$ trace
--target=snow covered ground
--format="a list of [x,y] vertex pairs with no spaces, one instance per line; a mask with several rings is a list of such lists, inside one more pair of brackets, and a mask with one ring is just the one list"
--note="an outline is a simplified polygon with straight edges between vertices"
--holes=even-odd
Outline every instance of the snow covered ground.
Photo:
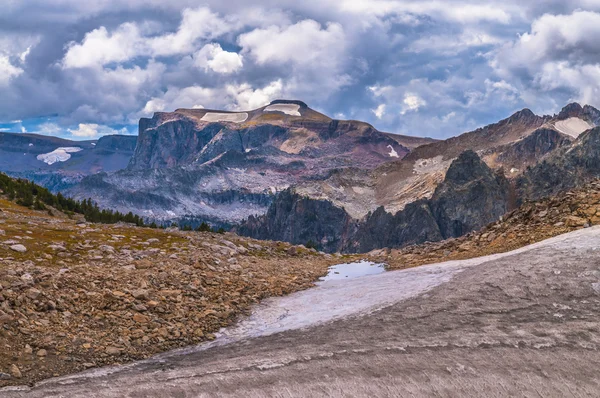
[[76,147],[59,147],[53,151],[45,154],[41,154],[37,156],[37,160],[43,161],[49,165],[59,162],[65,162],[71,158],[71,153],[75,153],[83,150],[82,148]]
[[564,120],[559,121],[555,123],[555,128],[560,132],[567,135],[577,138],[580,134],[589,129],[594,128],[589,123],[583,120],[576,117],[572,117]]
[[389,154],[390,158],[391,157],[399,158],[399,156],[397,152],[396,152],[392,146],[393,145],[388,145],[387,148],[389,148],[391,152]]
[[241,123],[247,120],[249,114],[244,112],[238,113],[227,113],[207,112],[201,119],[202,121],[211,122],[228,122]]

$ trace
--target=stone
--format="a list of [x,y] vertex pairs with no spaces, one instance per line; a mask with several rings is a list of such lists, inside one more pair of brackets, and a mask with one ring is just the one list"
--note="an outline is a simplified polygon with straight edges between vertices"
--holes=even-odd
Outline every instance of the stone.
[[22,377],[22,374],[18,366],[14,364],[12,364],[10,368],[10,373],[12,376],[13,377],[19,379]]
[[27,248],[24,245],[20,244],[15,244],[10,246],[10,249],[16,252],[23,253],[27,252]]
[[46,357],[47,355],[47,350],[43,349],[41,349],[37,351],[36,355],[39,357]]
[[35,300],[40,296],[42,292],[40,290],[33,288],[32,288],[28,290],[26,295],[30,298],[30,299]]
[[33,351],[30,345],[26,344],[24,349],[23,352],[26,355],[30,355],[34,352]]
[[110,346],[106,348],[105,352],[110,355],[118,355],[120,354],[122,350],[119,348],[111,346]]
[[24,273],[26,274],[21,275],[21,277],[20,277],[23,282],[27,284],[32,284],[34,283],[34,279],[32,275],[28,273]]
[[132,291],[131,294],[135,299],[144,300],[146,300],[148,297],[149,292],[146,290],[142,289],[139,289]]
[[142,323],[146,323],[150,320],[149,319],[147,316],[137,313],[135,315],[134,313],[133,319],[135,322]]

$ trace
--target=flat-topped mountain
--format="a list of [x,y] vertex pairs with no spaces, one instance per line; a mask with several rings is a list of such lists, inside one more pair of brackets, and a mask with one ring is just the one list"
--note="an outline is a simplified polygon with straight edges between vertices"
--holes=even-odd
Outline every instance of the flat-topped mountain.
[[385,163],[403,158],[410,150],[397,141],[404,138],[414,147],[432,140],[401,136],[395,139],[364,122],[335,120],[312,109],[300,101],[277,100],[266,106],[247,112],[231,112],[201,109],[179,109],[171,113],[159,112],[150,119],[140,119],[138,142],[133,156],[127,168],[116,173],[92,176],[68,192],[79,198],[92,194],[102,206],[136,210],[144,216],[166,219],[188,216],[226,223],[238,222],[253,214],[263,214],[277,193],[300,183],[323,180],[339,170],[350,168],[372,170]]
[[372,168],[391,159],[403,158],[410,150],[394,139],[363,122],[334,120],[310,108],[302,102],[277,100],[265,107],[245,112],[229,112],[201,109],[179,109],[170,113],[156,113],[153,119],[140,119],[138,145],[129,166],[132,171],[153,168],[164,168],[210,162],[227,152],[237,152],[244,156],[255,157],[259,155],[279,158],[283,163],[299,159],[319,158],[321,162],[325,161],[331,166],[343,166],[344,161],[356,166]]

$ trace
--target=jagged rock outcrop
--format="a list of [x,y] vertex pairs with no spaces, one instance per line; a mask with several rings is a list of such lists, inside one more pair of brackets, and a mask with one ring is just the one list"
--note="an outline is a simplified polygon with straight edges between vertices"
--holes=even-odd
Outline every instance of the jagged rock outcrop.
[[517,183],[519,198],[524,199],[537,199],[553,195],[571,188],[580,186],[589,181],[600,176],[600,127],[595,127],[581,135],[572,145],[563,148],[544,159],[538,164],[526,171]]
[[399,247],[461,236],[467,233],[480,228],[497,219],[507,211],[510,201],[510,185],[502,173],[495,173],[472,151],[465,151],[451,165],[444,180],[436,189],[432,198],[428,200],[421,200],[408,205],[405,209],[393,215],[381,208],[367,218],[360,226],[351,243],[344,249],[353,252],[366,252],[374,249],[388,247]]
[[570,145],[573,139],[550,128],[541,128],[521,140],[496,149],[489,154],[490,163],[499,162],[507,170],[512,174],[523,170],[528,166],[534,165],[540,161],[543,157],[559,148]]
[[290,189],[279,194],[276,199],[271,205],[265,215],[257,217],[251,216],[235,231],[241,235],[253,237],[258,239],[275,240],[281,240],[296,244],[314,245],[325,251],[336,252],[343,246],[343,242],[355,231],[356,223],[344,210],[326,201],[314,200],[297,194]]
[[335,206],[329,201],[315,200],[300,196],[289,191],[280,194],[270,207],[266,215],[257,218],[251,217],[236,231],[241,234],[261,239],[279,239],[295,243],[316,242],[320,249],[328,251],[365,252],[378,248],[403,246],[461,236],[496,220],[508,210],[511,192],[509,183],[501,173],[495,173],[472,151],[466,151],[451,164],[444,182],[438,186],[431,200],[420,200],[410,204],[403,210],[393,215],[381,207],[361,221],[352,222],[351,217],[341,208]]
[[443,238],[457,237],[482,227],[491,222],[496,220],[508,210],[510,187],[502,171],[495,173],[472,151],[466,151],[459,156],[448,169],[444,182],[438,186],[429,203],[433,215],[438,225]]

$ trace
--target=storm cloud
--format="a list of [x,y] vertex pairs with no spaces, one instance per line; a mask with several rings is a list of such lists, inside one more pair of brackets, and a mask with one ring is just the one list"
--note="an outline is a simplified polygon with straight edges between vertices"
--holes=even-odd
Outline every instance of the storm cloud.
[[537,113],[553,113],[572,100],[600,107],[600,46],[595,38],[600,32],[600,2],[591,0],[569,1],[420,1],[368,0],[247,1],[137,0],[125,2],[113,0],[79,1],[5,0],[0,18],[0,130],[25,131],[82,139],[116,133],[136,133],[138,118],[183,107],[198,107],[240,110],[256,108],[278,98],[299,99],[332,117],[364,120],[387,132],[446,138],[497,120],[527,106]]

